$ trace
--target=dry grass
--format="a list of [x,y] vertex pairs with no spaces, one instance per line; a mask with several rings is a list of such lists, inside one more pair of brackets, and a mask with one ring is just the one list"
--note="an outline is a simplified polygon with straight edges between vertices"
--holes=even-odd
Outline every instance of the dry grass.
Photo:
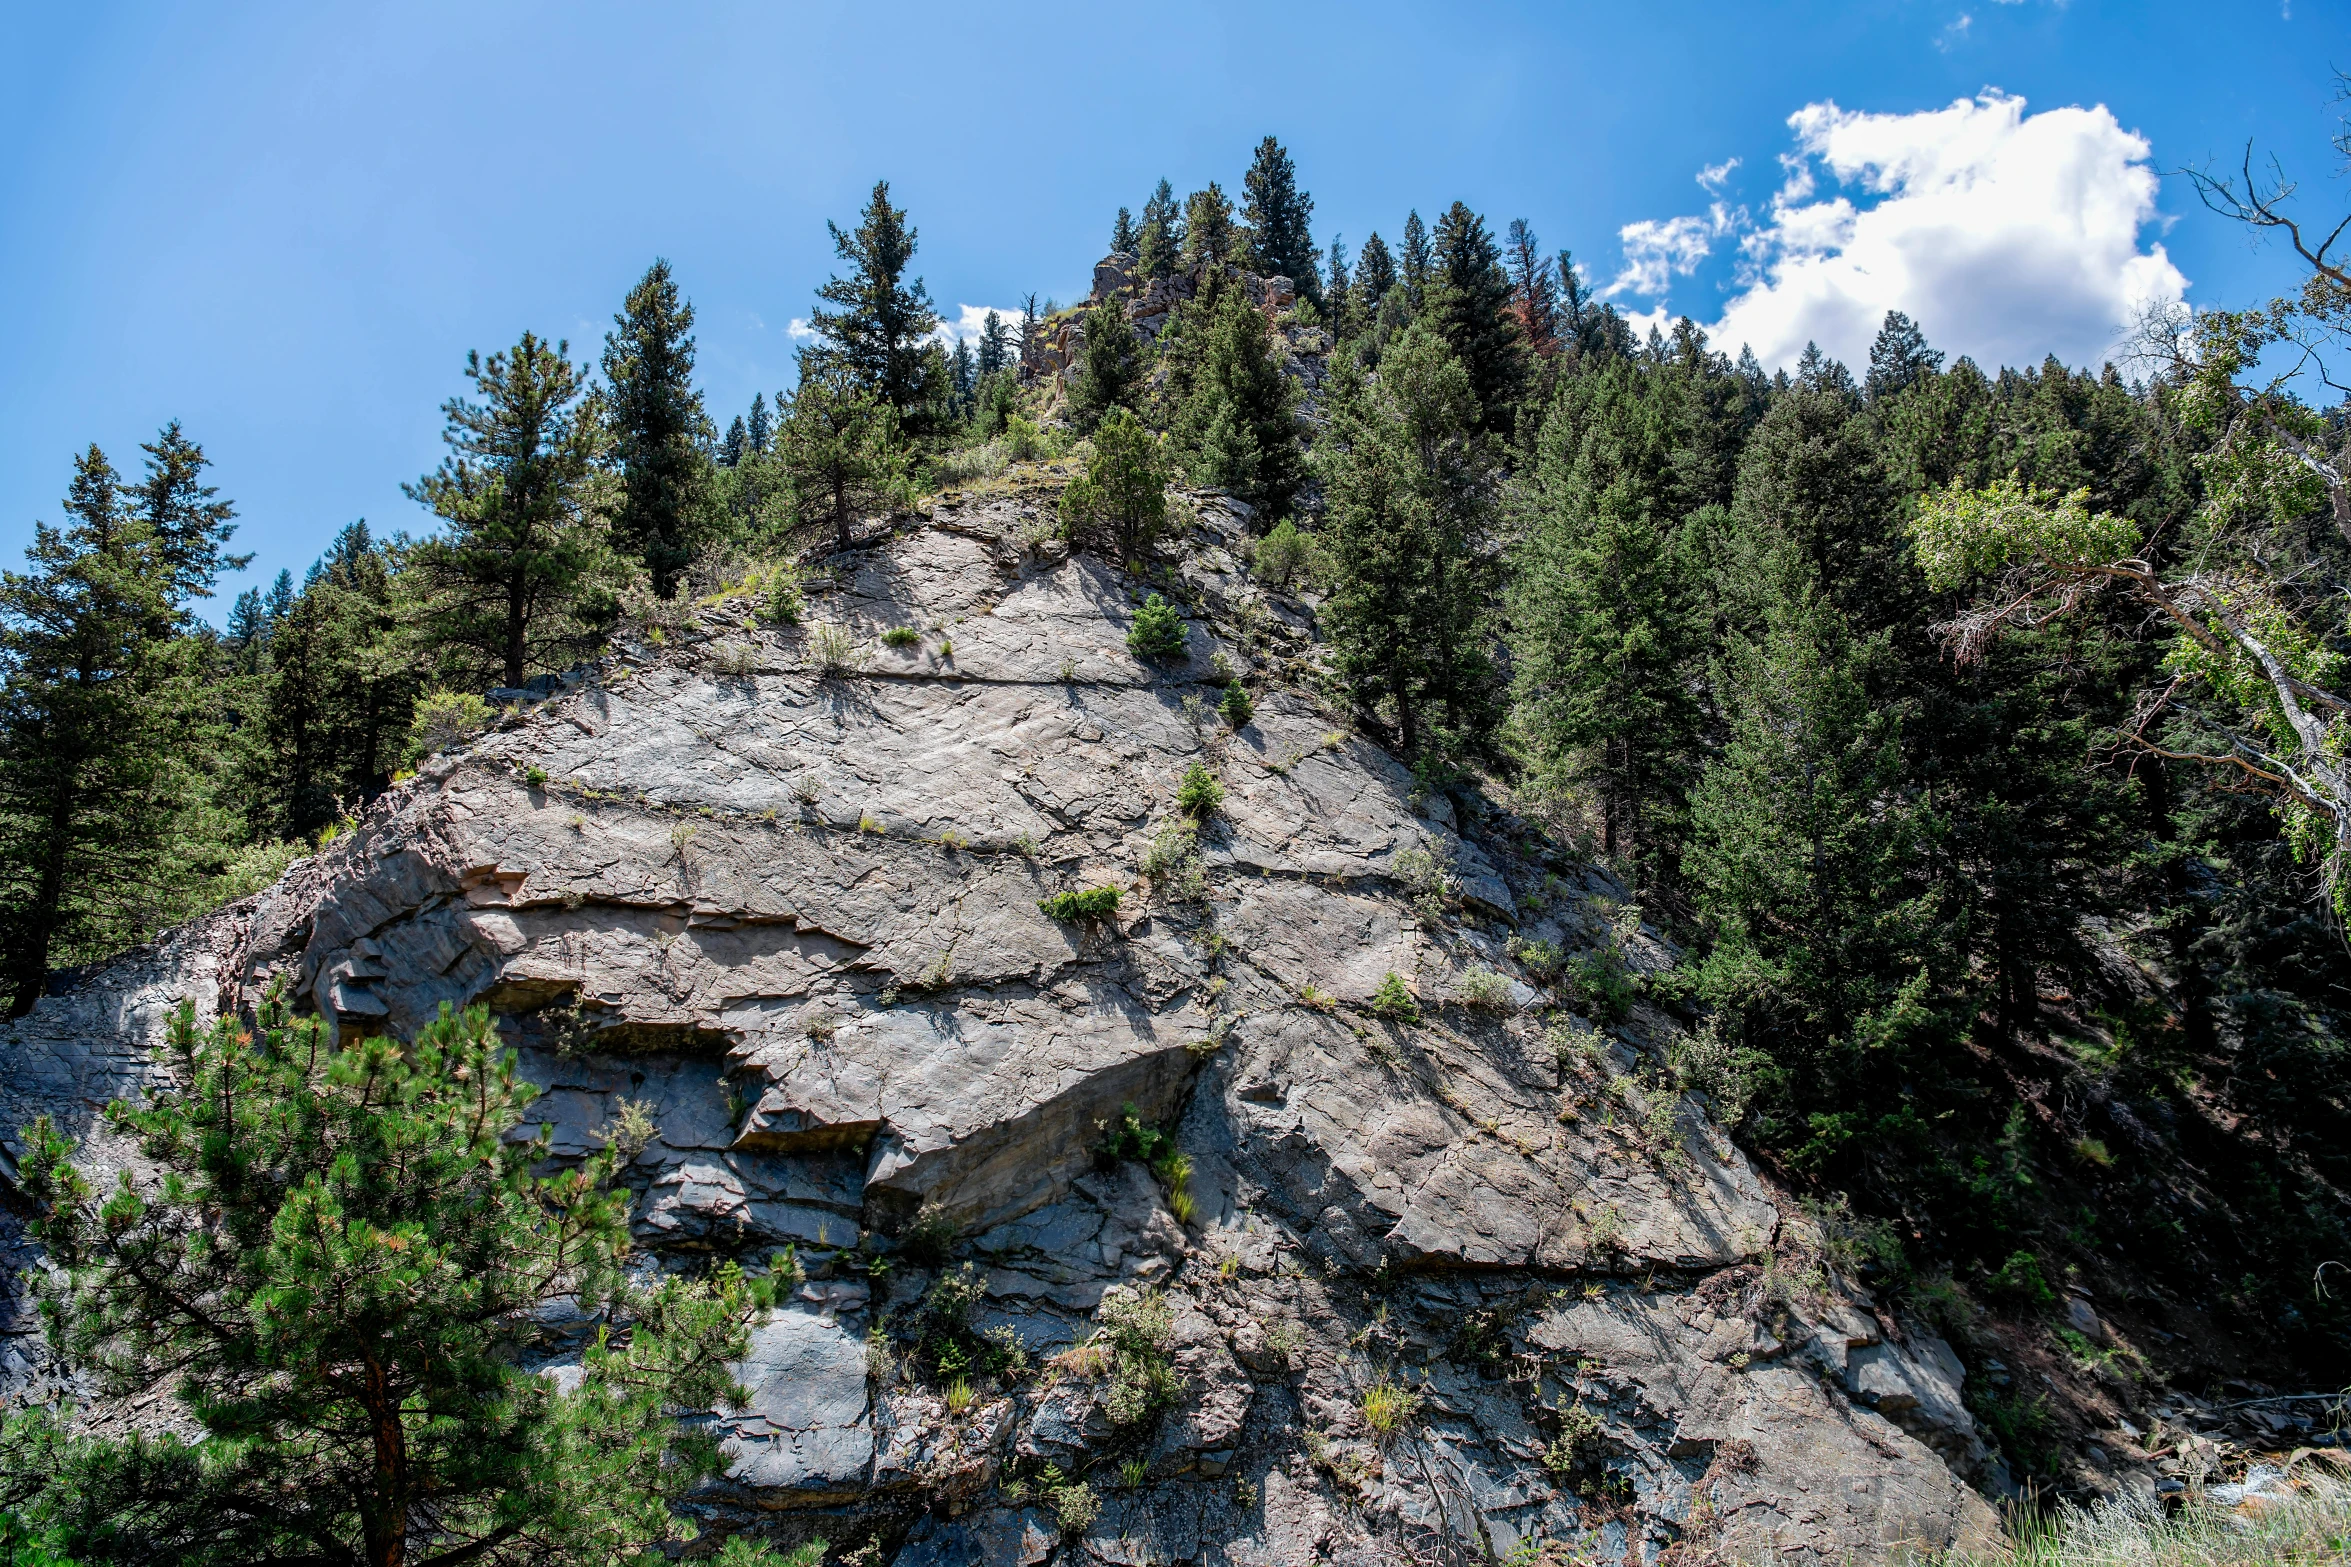
[[1935,1558],[1938,1567],[2124,1567],[2215,1567],[2341,1562],[2351,1555],[2351,1484],[2305,1473],[2271,1491],[2260,1492],[2233,1508],[2214,1500],[2198,1500],[2167,1514],[2154,1504],[2110,1503],[2086,1509],[2068,1506],[2020,1517],[2007,1551],[1978,1556],[1953,1554]]

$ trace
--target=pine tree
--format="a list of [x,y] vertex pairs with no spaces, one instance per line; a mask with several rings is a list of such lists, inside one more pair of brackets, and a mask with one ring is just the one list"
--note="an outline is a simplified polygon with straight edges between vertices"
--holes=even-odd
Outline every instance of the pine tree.
[[612,530],[622,550],[642,561],[662,598],[674,595],[679,575],[716,525],[710,458],[705,449],[711,425],[692,381],[695,357],[692,307],[681,298],[667,262],[657,259],[631,291],[605,340],[602,367],[609,394],[606,409],[612,436],[611,454],[621,473],[621,494]]
[[[190,592],[208,592],[228,512],[213,511],[209,539],[199,531],[159,535],[100,450],[94,445],[77,459],[63,527],[38,522],[27,556],[31,571],[0,573],[0,954],[13,1017],[32,1009],[56,960],[87,961],[135,940],[179,912],[194,874],[187,831],[202,794],[198,770],[209,760],[208,709],[192,661],[193,639],[176,637]],[[175,442],[151,448],[150,481],[180,465]],[[199,453],[167,487],[184,494],[203,463]]]
[[750,452],[763,454],[768,450],[772,439],[773,427],[769,406],[763,392],[756,392],[748,419],[747,444]]
[[390,561],[362,520],[344,528],[303,589],[274,621],[261,703],[262,743],[241,762],[254,838],[304,838],[381,794],[400,760],[423,675],[409,630],[418,608],[397,596]]
[[1064,491],[1060,510],[1074,537],[1105,547],[1128,569],[1139,570],[1165,525],[1167,510],[1165,490],[1167,476],[1159,440],[1125,407],[1112,408],[1095,430],[1087,470]]
[[958,412],[967,408],[976,386],[977,373],[973,351],[968,339],[958,338],[950,362],[950,385]]
[[1482,219],[1458,201],[1440,219],[1435,239],[1433,270],[1422,290],[1428,312],[1466,372],[1490,434],[1509,434],[1524,380],[1524,343],[1512,314],[1512,290],[1497,249]]
[[1742,1043],[1769,1056],[1786,1080],[1785,1101],[1768,1112],[1766,1139],[1784,1146],[1800,1137],[1806,1113],[1851,1104],[1857,1075],[1872,1054],[1929,1025],[1940,976],[1927,970],[1930,907],[1914,873],[1925,824],[1905,798],[1896,718],[1872,698],[1869,678],[1885,657],[1884,638],[1859,639],[1792,554],[1779,561],[1779,583],[1758,638],[1732,644],[1712,681],[1724,704],[1728,738],[1692,796],[1692,839],[1685,864],[1714,943],[1697,969],[1700,993],[1732,1020]]
[[[1325,425],[1313,458],[1326,496],[1323,533],[1333,566],[1333,589],[1322,613],[1341,668],[1363,712],[1392,709],[1399,746],[1413,756],[1457,754],[1479,743],[1493,719],[1492,676],[1479,626],[1489,589],[1482,563],[1491,522],[1492,475],[1476,430],[1478,412],[1463,369],[1426,325],[1415,325],[1393,343],[1374,384],[1351,359],[1340,361],[1325,396]],[[1442,706],[1441,726],[1430,709]]]
[[1128,208],[1122,206],[1118,209],[1111,237],[1110,250],[1112,254],[1131,254],[1135,251],[1137,242],[1137,229]]
[[1558,290],[1549,258],[1542,254],[1531,226],[1522,218],[1512,220],[1507,241],[1507,266],[1512,288],[1512,309],[1529,350],[1539,356],[1548,357],[1560,351]]
[[748,448],[748,431],[745,419],[738,414],[732,422],[720,445],[716,460],[720,467],[732,469],[741,462]]
[[1039,342],[1038,330],[1042,320],[1038,305],[1038,296],[1033,292],[1024,296],[1021,317],[1016,334],[1017,366],[1025,376]]
[[1347,682],[1359,711],[1376,716],[1384,701],[1391,712],[1399,747],[1409,756],[1420,749],[1420,707],[1430,643],[1426,633],[1429,517],[1414,479],[1412,456],[1401,418],[1353,360],[1337,359],[1324,394],[1325,424],[1314,450],[1314,467],[1324,493],[1323,539],[1332,565],[1333,583],[1321,616],[1341,677]]
[[1233,286],[1207,296],[1206,312],[1184,324],[1183,333],[1202,332],[1196,365],[1190,366],[1172,428],[1173,441],[1196,483],[1224,488],[1258,509],[1262,526],[1269,526],[1290,508],[1303,478],[1303,458],[1296,425],[1296,389],[1274,352],[1264,315]]
[[1327,265],[1329,274],[1327,299],[1334,315],[1343,321],[1353,302],[1352,281],[1345,248],[1340,236],[1333,235],[1327,254]]
[[436,471],[403,488],[407,495],[435,511],[445,530],[416,542],[408,564],[420,577],[423,609],[417,628],[437,662],[453,677],[488,675],[513,688],[539,670],[556,668],[591,649],[614,606],[599,582],[605,560],[604,532],[585,504],[585,487],[600,453],[601,433],[583,369],[568,362],[565,342],[550,346],[526,331],[512,350],[483,358],[469,352],[465,372],[481,402],[455,396],[443,405],[450,454]]
[[1263,138],[1244,177],[1243,219],[1247,225],[1250,265],[1258,274],[1290,277],[1298,296],[1321,302],[1322,291],[1310,229],[1313,199],[1297,187],[1293,161],[1274,136]]
[[235,531],[233,504],[217,499],[217,489],[200,481],[207,461],[200,447],[186,438],[178,421],[173,419],[152,442],[143,444],[146,460],[144,476],[127,494],[129,505],[154,538],[173,570],[172,593],[183,602],[207,596],[220,571],[242,571],[253,557],[226,555],[222,548]]
[[[82,1435],[45,1411],[13,1417],[0,1446],[28,1517],[83,1563],[364,1562],[370,1567],[541,1567],[634,1560],[678,1539],[677,1497],[723,1466],[716,1438],[676,1415],[741,1396],[726,1366],[744,1353],[749,1325],[795,1277],[787,1257],[752,1279],[730,1261],[699,1280],[639,1284],[628,1269],[630,1192],[619,1179],[651,1129],[617,1122],[582,1164],[551,1165],[546,1136],[508,1136],[535,1098],[485,1009],[443,1013],[410,1043],[380,1036],[333,1043],[320,1019],[294,1020],[275,994],[260,1007],[258,1039],[234,1016],[201,1030],[185,1005],[169,1021],[170,1084],[143,1107],[112,1106],[109,1123],[169,1174],[137,1195],[93,1184],[45,1117],[28,1133],[20,1183],[48,1261],[63,1274],[49,1300],[52,1341],[113,1397],[172,1385],[200,1436]],[[564,1385],[536,1369],[549,1311],[596,1314],[622,1331],[593,1337]]]
[[800,497],[799,516],[832,523],[836,550],[847,553],[854,545],[853,527],[860,514],[898,499],[905,477],[905,462],[894,407],[845,371],[811,357],[803,360],[801,384],[787,406],[779,431],[780,453]]
[[281,569],[264,601],[264,611],[273,623],[282,621],[291,608],[296,593],[290,570]]
[[1508,597],[1519,725],[1538,767],[1554,780],[1593,790],[1600,808],[1603,853],[1639,862],[1649,885],[1670,876],[1680,804],[1699,748],[1693,674],[1704,647],[1672,503],[1673,442],[1659,393],[1634,367],[1621,361],[1564,385],[1540,432],[1532,474],[1520,498],[1520,535]]
[[1078,376],[1070,391],[1070,410],[1080,430],[1089,432],[1115,406],[1132,406],[1143,374],[1140,352],[1122,304],[1108,301],[1089,310],[1084,317]]
[[1399,278],[1404,287],[1406,302],[1414,315],[1425,307],[1425,298],[1434,268],[1434,258],[1427,230],[1416,211],[1409,212],[1403,233]]
[[845,232],[828,223],[838,258],[852,266],[849,275],[832,279],[818,293],[834,309],[816,308],[809,319],[818,341],[810,353],[823,368],[846,374],[855,384],[890,405],[902,427],[915,435],[927,432],[930,406],[940,400],[939,367],[929,349],[940,320],[920,278],[907,282],[906,271],[918,247],[918,232],[908,225],[906,211],[890,206],[888,182],[878,180],[855,232]]
[[1220,266],[1232,259],[1236,238],[1232,203],[1213,180],[1207,187],[1188,196],[1184,208],[1184,228],[1179,262],[1186,272],[1198,272],[1201,268]]
[[976,367],[977,378],[983,381],[1004,369],[1011,363],[1011,330],[997,311],[991,309],[984,316]]
[[1170,183],[1162,177],[1144,209],[1136,240],[1138,279],[1166,278],[1174,271],[1184,238],[1182,214],[1176,203]]
[[1925,375],[1940,368],[1944,355],[1929,348],[1923,333],[1909,317],[1900,311],[1889,311],[1871,349],[1865,392],[1873,404],[1899,395]]
[[1356,312],[1367,325],[1378,317],[1383,300],[1397,281],[1396,269],[1388,247],[1375,230],[1366,241],[1359,256],[1355,279]]

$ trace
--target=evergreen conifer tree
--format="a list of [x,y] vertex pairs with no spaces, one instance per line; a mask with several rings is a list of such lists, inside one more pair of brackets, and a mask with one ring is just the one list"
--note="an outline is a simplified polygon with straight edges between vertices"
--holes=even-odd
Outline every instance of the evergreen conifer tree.
[[1366,241],[1357,260],[1354,288],[1357,313],[1366,324],[1377,318],[1384,298],[1397,282],[1396,269],[1389,249],[1375,230]]
[[743,416],[737,415],[720,444],[716,460],[720,467],[731,469],[740,463],[748,449],[748,428]]
[[1404,227],[1398,279],[1405,287],[1406,301],[1412,313],[1417,314],[1423,309],[1434,266],[1434,258],[1427,229],[1416,211],[1410,211]]
[[1874,403],[1895,397],[1930,372],[1940,369],[1944,356],[1930,348],[1921,329],[1901,311],[1889,311],[1873,344],[1865,386],[1867,398]]
[[977,373],[973,351],[968,339],[958,338],[950,362],[950,384],[958,412],[967,408],[976,386]]
[[984,317],[977,357],[976,374],[978,379],[985,380],[1011,364],[1011,330],[997,311],[990,309]]
[[1137,232],[1135,224],[1128,208],[1121,205],[1117,212],[1110,241],[1111,254],[1133,253],[1136,248]]
[[1552,273],[1550,259],[1541,252],[1535,234],[1524,218],[1512,220],[1507,239],[1507,267],[1512,289],[1512,308],[1529,351],[1547,358],[1559,351],[1559,307],[1557,281]]
[[1179,260],[1185,271],[1194,273],[1203,267],[1220,266],[1232,259],[1236,238],[1232,204],[1215,181],[1188,196],[1184,208],[1184,227]]
[[1593,790],[1599,806],[1604,854],[1642,863],[1644,882],[1670,873],[1673,829],[1699,746],[1693,676],[1704,645],[1689,581],[1691,570],[1672,510],[1673,443],[1658,388],[1622,361],[1564,384],[1540,432],[1532,474],[1521,495],[1521,527],[1508,598],[1520,728],[1538,766],[1553,777]]
[[242,571],[252,556],[228,556],[222,548],[235,531],[233,504],[217,499],[217,488],[202,483],[202,471],[208,464],[201,448],[185,436],[177,419],[168,422],[154,441],[144,444],[145,469],[140,481],[129,490],[126,499],[169,563],[173,573],[172,592],[182,603],[207,596],[220,571]]
[[602,363],[608,394],[606,409],[612,435],[611,454],[621,474],[621,493],[612,529],[622,550],[643,562],[660,596],[673,596],[679,575],[716,524],[708,443],[711,425],[692,380],[695,356],[692,307],[681,298],[667,261],[657,259],[628,295],[605,342]]
[[906,473],[894,407],[848,373],[812,357],[803,360],[801,383],[785,411],[779,431],[780,454],[800,496],[799,516],[831,523],[838,552],[854,548],[853,526],[862,512],[896,501]]
[[[0,572],[0,956],[11,1016],[23,1016],[40,996],[52,963],[92,959],[127,944],[179,913],[205,846],[190,842],[211,746],[212,711],[191,658],[196,642],[175,636],[187,608],[184,594],[210,591],[227,509],[178,514],[190,527],[176,536],[158,534],[103,453],[94,445],[77,459],[63,527],[37,522],[25,572]],[[149,484],[180,466],[167,487],[184,496],[202,465],[200,452],[181,466],[178,443],[161,440],[150,453]]]
[[1081,431],[1090,431],[1114,407],[1132,405],[1143,373],[1140,352],[1122,304],[1108,300],[1084,314],[1078,378],[1070,390],[1070,409]]
[[1296,425],[1296,389],[1273,351],[1265,316],[1233,286],[1217,291],[1195,328],[1204,334],[1173,424],[1173,439],[1196,483],[1225,488],[1259,509],[1262,526],[1269,526],[1290,508],[1303,477],[1303,458]]
[[1137,230],[1138,277],[1145,280],[1170,276],[1174,270],[1184,237],[1183,219],[1169,182],[1162,177],[1143,211],[1143,216]]
[[1293,160],[1270,134],[1262,140],[1244,177],[1243,217],[1247,226],[1250,264],[1257,273],[1290,277],[1299,296],[1320,302],[1322,290],[1310,228],[1313,199],[1297,187]]
[[403,489],[440,518],[445,530],[416,542],[408,553],[422,599],[417,628],[432,657],[452,679],[492,677],[509,688],[590,650],[615,607],[601,580],[607,556],[603,529],[585,503],[585,487],[600,453],[602,433],[583,369],[568,362],[565,342],[550,346],[526,331],[509,352],[468,355],[465,372],[481,401],[455,396],[443,405],[449,454],[437,470]]
[[750,452],[765,453],[768,449],[773,435],[773,424],[769,406],[763,392],[756,392],[748,418],[747,443]]
[[1467,374],[1490,434],[1509,434],[1524,379],[1524,344],[1512,311],[1512,289],[1494,242],[1482,219],[1457,200],[1440,219],[1435,239],[1433,270],[1423,292],[1430,315]]
[[[408,1043],[381,1036],[331,1043],[319,1019],[293,1020],[275,995],[262,1005],[257,1038],[234,1016],[202,1029],[186,1005],[169,1022],[170,1085],[140,1109],[117,1103],[108,1118],[170,1177],[138,1192],[93,1186],[45,1117],[28,1133],[21,1185],[48,1261],[62,1272],[47,1301],[53,1341],[115,1397],[173,1386],[198,1436],[79,1434],[45,1411],[13,1417],[0,1444],[6,1482],[34,1524],[84,1564],[365,1563],[369,1567],[548,1567],[634,1560],[680,1538],[676,1498],[723,1465],[715,1437],[676,1416],[738,1396],[727,1364],[744,1353],[749,1325],[795,1277],[786,1256],[755,1278],[730,1261],[701,1280],[638,1284],[628,1273],[630,1194],[618,1177],[652,1131],[641,1119],[609,1126],[583,1164],[550,1166],[546,1136],[508,1136],[534,1100],[485,1009],[443,1014]],[[597,1313],[623,1331],[593,1337],[564,1385],[535,1370],[550,1309]]]
[[256,838],[301,838],[381,794],[398,764],[423,676],[408,629],[417,609],[397,594],[390,560],[361,520],[344,528],[305,587],[273,625],[261,701],[263,745],[242,759],[246,793]]
[[1166,523],[1166,471],[1159,440],[1126,407],[1114,407],[1095,429],[1087,470],[1063,492],[1062,513],[1075,536],[1106,547],[1122,565],[1138,571]]
[[940,322],[921,278],[907,279],[907,271],[918,245],[918,233],[907,223],[907,212],[890,206],[888,182],[877,181],[856,231],[846,232],[828,223],[839,260],[850,263],[850,274],[833,278],[818,293],[827,304],[812,311],[810,321],[818,342],[809,352],[823,368],[847,374],[855,384],[889,404],[902,427],[915,434],[926,433],[930,406],[940,400],[942,369],[930,341]]

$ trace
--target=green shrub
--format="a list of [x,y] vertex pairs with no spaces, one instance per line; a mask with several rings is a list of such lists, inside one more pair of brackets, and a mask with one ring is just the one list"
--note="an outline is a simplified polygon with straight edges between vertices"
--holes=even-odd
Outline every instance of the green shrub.
[[917,646],[920,641],[920,632],[911,627],[900,626],[890,628],[882,633],[881,640],[884,644],[892,648],[903,649]]
[[1177,903],[1196,901],[1205,894],[1205,868],[1197,852],[1197,829],[1182,817],[1172,817],[1163,822],[1147,847],[1140,868],[1159,897]]
[[532,788],[541,788],[548,782],[549,776],[544,768],[536,764],[530,764],[525,771],[525,783]]
[[1140,659],[1160,662],[1173,661],[1183,656],[1188,645],[1182,615],[1157,592],[1151,592],[1136,613],[1126,639],[1130,652]]
[[1036,461],[1045,453],[1045,442],[1038,425],[1024,416],[1015,414],[1007,420],[1003,439],[1008,457],[1014,461]]
[[1985,1287],[1989,1293],[2023,1307],[2035,1309],[2046,1309],[2055,1305],[2057,1296],[2045,1276],[2036,1256],[2028,1250],[2017,1250],[2011,1254],[2001,1266],[1987,1277]]
[[1253,704],[1245,688],[1236,678],[1228,686],[1218,705],[1219,711],[1233,730],[1237,731],[1245,727],[1253,717]]
[[1511,982],[1493,969],[1478,967],[1467,971],[1460,980],[1459,997],[1461,1004],[1479,1010],[1501,1013],[1513,1011]]
[[1401,978],[1392,970],[1387,972],[1372,998],[1370,1009],[1375,1015],[1393,1021],[1417,1024],[1420,1016],[1417,1001]]
[[1049,917],[1066,923],[1099,920],[1114,914],[1119,904],[1120,892],[1116,887],[1103,886],[1082,891],[1067,890],[1040,900],[1038,908]]
[[1176,804],[1187,814],[1197,818],[1212,814],[1221,808],[1225,797],[1225,789],[1221,782],[1205,764],[1195,762],[1188,767],[1176,793]]
[[244,898],[275,883],[293,861],[310,852],[304,842],[281,840],[243,846],[234,853],[212,884],[209,897],[215,906]]
[[489,727],[495,715],[487,702],[475,693],[440,690],[428,693],[415,704],[408,738],[407,757],[411,762],[474,738]]
[[1257,544],[1253,565],[1259,577],[1277,590],[1287,591],[1308,567],[1311,550],[1311,541],[1291,520],[1284,518]]
[[1108,548],[1128,569],[1139,569],[1167,525],[1166,470],[1159,439],[1144,428],[1129,409],[1114,408],[1095,433],[1085,472],[1062,492],[1060,514],[1070,537],[1088,539]]
[[1113,1426],[1135,1427],[1173,1404],[1178,1386],[1171,1360],[1174,1332],[1172,1311],[1157,1288],[1138,1293],[1116,1286],[1105,1291],[1096,1312],[1097,1331],[1091,1343],[1102,1350],[1108,1385],[1104,1404]]

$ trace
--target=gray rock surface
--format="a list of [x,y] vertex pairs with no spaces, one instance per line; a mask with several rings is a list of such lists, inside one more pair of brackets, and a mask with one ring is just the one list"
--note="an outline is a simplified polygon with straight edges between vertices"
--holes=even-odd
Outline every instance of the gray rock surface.
[[[1612,1558],[1679,1540],[1828,1561],[1985,1538],[1993,1515],[1961,1479],[1985,1463],[1949,1349],[1920,1332],[1896,1342],[1834,1277],[1795,1297],[1759,1288],[1755,1262],[1806,1244],[1775,1191],[1653,1068],[1675,1022],[1643,1005],[1607,1030],[1571,1018],[1511,938],[1583,948],[1609,932],[1624,893],[1469,799],[1418,796],[1406,768],[1301,693],[1314,652],[1307,608],[1263,593],[1240,567],[1246,508],[1198,495],[1173,589],[1196,609],[1185,664],[1144,666],[1123,645],[1138,594],[1102,563],[1030,543],[1033,504],[980,496],[887,535],[810,598],[806,626],[775,629],[723,599],[659,643],[628,640],[588,677],[517,702],[495,731],[394,788],[346,835],[270,889],[116,961],[0,1032],[0,1125],[51,1112],[110,1163],[97,1108],[160,1086],[151,1052],[180,1001],[206,1019],[281,984],[343,1029],[410,1031],[446,1002],[490,1005],[516,1044],[561,1158],[584,1154],[624,1099],[649,1105],[659,1134],[628,1170],[642,1250],[665,1266],[795,1244],[810,1278],[755,1334],[740,1371],[749,1407],[714,1414],[731,1467],[696,1503],[718,1527],[881,1546],[897,1563],[1428,1561],[1548,1538]],[[1110,1289],[1163,1291],[1168,1406],[1121,1426],[1093,1321]],[[971,1264],[971,1341],[1022,1347],[1023,1372],[993,1376],[943,1360],[923,1303],[945,1268]],[[1218,772],[1226,804],[1197,834],[1198,890],[1143,866],[1193,763]],[[0,1379],[11,1398],[43,1397],[59,1376],[16,1300],[0,1320]],[[1126,1115],[1167,1131],[1189,1174],[1102,1154],[1105,1130]],[[1093,928],[1048,919],[1042,896],[1102,884],[1122,890],[1118,917]],[[1232,735],[1207,707],[1236,672],[1255,685],[1256,718]],[[810,652],[818,625],[855,636],[858,668],[823,676]],[[1418,1023],[1383,1020],[1367,1004],[1391,973],[1419,996]],[[1369,1388],[1405,1389],[1405,1414],[1377,1429],[1364,1413]],[[1648,932],[1621,938],[1636,971],[1671,960]],[[1598,1432],[1559,1446],[1579,1403]],[[922,633],[912,651],[879,642],[896,625]],[[1056,1507],[1081,1482],[1099,1511]],[[1505,983],[1473,1008],[1477,970]]]

